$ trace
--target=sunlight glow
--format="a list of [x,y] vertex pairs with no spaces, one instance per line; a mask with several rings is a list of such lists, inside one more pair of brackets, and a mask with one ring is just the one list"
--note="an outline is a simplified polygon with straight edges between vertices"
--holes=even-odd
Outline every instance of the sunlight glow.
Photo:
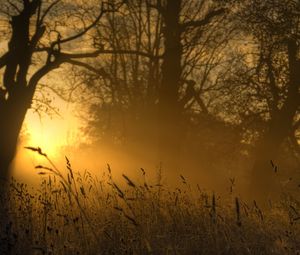
[[38,114],[32,110],[28,111],[24,122],[16,155],[13,165],[13,177],[28,183],[35,184],[39,182],[41,176],[38,175],[39,170],[34,168],[38,165],[49,166],[49,162],[43,157],[37,153],[23,148],[28,146],[33,147],[40,147],[54,163],[60,166],[63,166],[65,162],[65,156],[68,156],[67,148],[76,148],[80,143],[83,136],[80,133],[80,129],[81,123],[79,119],[74,116],[74,108],[69,106],[65,103],[60,102],[59,107],[62,118],[57,115],[51,117],[44,113],[40,119]]
[[57,116],[52,117],[48,116],[43,116],[41,119],[37,114],[30,110],[27,114],[24,124],[25,134],[25,140],[26,146],[40,147],[48,155],[54,157],[58,156],[62,148],[72,145],[72,146],[77,142],[76,139],[79,126],[79,121],[75,117],[71,115],[70,111],[64,112],[63,117]]

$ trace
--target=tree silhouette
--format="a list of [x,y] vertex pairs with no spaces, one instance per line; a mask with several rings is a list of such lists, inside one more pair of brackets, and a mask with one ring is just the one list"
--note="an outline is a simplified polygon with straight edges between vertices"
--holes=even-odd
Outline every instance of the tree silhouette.
[[[300,6],[298,2],[294,1],[267,1],[261,2],[253,0],[254,1],[247,1],[241,9],[240,24],[243,24],[243,28],[246,32],[245,36],[249,36],[253,39],[254,45],[252,49],[252,63],[248,66],[248,70],[241,77],[240,81],[246,84],[251,91],[249,94],[255,106],[254,113],[265,123],[259,131],[260,135],[256,145],[254,167],[253,165],[251,192],[254,192],[257,197],[269,197],[276,189],[270,164],[270,160],[278,162],[284,143],[290,140],[295,148],[299,148],[295,135],[299,126],[300,88],[299,29],[298,23]],[[251,110],[252,109],[244,109],[245,112]]]
[[[185,132],[183,127],[184,122],[182,118],[183,108],[184,105],[180,104],[180,88],[182,84],[183,76],[183,67],[182,65],[184,53],[184,46],[183,39],[187,37],[189,33],[194,30],[201,31],[215,18],[223,14],[225,10],[222,8],[216,8],[210,7],[205,11],[205,4],[203,3],[199,6],[191,1],[190,6],[194,6],[201,15],[200,17],[196,17],[182,21],[182,17],[184,9],[184,5],[185,1],[179,0],[169,1],[164,2],[158,1],[154,4],[150,5],[158,11],[162,17],[164,26],[163,37],[164,35],[164,50],[161,69],[161,82],[159,94],[159,122],[163,124],[160,127],[161,134],[159,139],[162,147],[162,152],[167,151],[173,155],[172,158],[174,161],[174,155],[178,154],[181,146],[182,136]],[[200,36],[194,40],[198,40],[202,37],[200,32]]]
[[[99,3],[96,8],[87,5],[86,12],[75,3],[74,5],[60,0],[54,1],[32,0],[18,0],[14,1],[7,1],[1,8],[2,17],[5,17],[5,22],[9,23],[11,33],[7,49],[0,59],[0,69],[4,68],[2,84],[0,92],[0,117],[1,121],[0,130],[0,173],[1,179],[7,179],[9,172],[9,166],[14,156],[18,138],[27,110],[31,107],[32,101],[37,87],[40,80],[53,70],[58,68],[65,63],[74,64],[76,59],[92,58],[98,56],[104,49],[93,50],[78,52],[76,46],[80,41],[99,21],[105,13],[115,11],[120,4]],[[86,25],[85,18],[86,13],[90,14],[89,18],[90,23]]]
[[162,161],[166,161],[166,156],[179,151],[189,119],[188,111],[200,108],[202,113],[207,114],[208,110],[201,96],[204,91],[208,92],[208,86],[216,87],[220,77],[215,79],[210,79],[211,76],[218,76],[216,70],[220,63],[220,52],[231,34],[230,28],[223,34],[220,24],[226,10],[216,5],[194,1],[142,1],[128,1],[120,13],[111,13],[109,20],[103,22],[99,27],[105,27],[108,31],[104,32],[101,28],[99,33],[95,35],[95,41],[99,40],[114,52],[119,54],[113,54],[104,61],[94,61],[90,66],[90,74],[84,74],[83,79],[86,83],[94,84],[90,86],[93,95],[99,95],[100,103],[93,104],[92,111],[94,118],[91,123],[91,128],[96,127],[93,133],[108,138],[110,132],[117,140],[126,139],[135,139],[138,148],[150,148],[157,151],[157,140],[160,145],[159,153]]

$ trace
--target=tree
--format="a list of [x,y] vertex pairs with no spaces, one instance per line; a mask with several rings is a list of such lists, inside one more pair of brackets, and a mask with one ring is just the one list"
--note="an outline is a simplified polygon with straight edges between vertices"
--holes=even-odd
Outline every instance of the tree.
[[[106,61],[94,62],[90,67],[91,73],[83,77],[90,85],[93,94],[101,97],[100,102],[92,107],[95,118],[91,126],[97,126],[96,130],[104,137],[110,132],[116,132],[119,141],[126,137],[137,141],[139,150],[158,151],[157,143],[161,144],[158,155],[161,161],[177,158],[172,154],[177,153],[187,144],[184,140],[190,116],[187,112],[202,109],[207,115],[208,111],[201,97],[203,93],[208,92],[208,87],[216,86],[217,81],[213,79],[219,71],[223,57],[220,52],[227,44],[228,39],[232,34],[230,29],[225,30],[221,23],[224,22],[224,9],[210,2],[194,1],[129,1],[123,7],[121,12],[111,14],[109,20],[104,20],[99,26],[100,33],[95,35],[95,41],[100,40],[110,51],[119,53],[107,57]],[[104,122],[112,124],[104,132],[103,127],[108,127]],[[141,144],[142,139],[145,143]]]
[[[223,15],[226,9],[215,7],[211,1],[206,3],[202,2],[198,3],[191,1],[185,2],[181,0],[177,0],[173,1],[169,0],[164,2],[158,0],[155,4],[149,3],[152,7],[156,9],[162,17],[164,26],[163,39],[163,44],[164,50],[161,68],[161,79],[158,104],[159,118],[159,122],[164,124],[160,126],[160,140],[162,151],[166,151],[172,156],[172,160],[179,157],[182,140],[185,132],[184,127],[185,122],[182,116],[185,105],[180,103],[180,90],[184,84],[185,79],[183,78],[184,70],[183,62],[185,53],[190,51],[202,38],[203,30],[217,17]],[[188,41],[189,35],[193,35],[194,44],[184,44],[184,40]],[[187,15],[187,12],[192,12],[193,15]],[[192,16],[192,20],[186,17]],[[189,86],[192,90],[194,86]],[[183,8],[186,4],[187,8]]]
[[[6,206],[7,196],[7,186],[9,179],[9,167],[14,157],[18,139],[27,110],[30,108],[40,81],[51,72],[59,67],[63,64],[76,64],[77,59],[84,59],[96,57],[103,52],[103,49],[95,49],[88,45],[89,39],[89,33],[101,19],[105,13],[114,12],[122,3],[117,3],[113,4],[109,3],[101,2],[97,4],[97,8],[95,8],[95,1],[86,2],[84,9],[80,7],[80,3],[60,0],[51,1],[45,0],[14,0],[1,3],[0,12],[2,24],[5,24],[1,43],[5,43],[7,38],[8,46],[4,49],[5,53],[0,58],[0,68],[2,72],[2,83],[0,87],[0,152],[0,196],[1,200],[0,217],[0,234],[6,228],[10,215],[8,215]],[[9,251],[9,240],[1,240],[0,245],[0,250]],[[85,38],[85,47],[89,49],[85,51],[78,51],[78,47]]]
[[300,81],[299,34],[300,30],[298,21],[299,17],[300,6],[299,1],[288,0],[284,1],[271,0],[262,2],[254,0],[243,4],[241,11],[242,14],[239,20],[243,26],[250,41],[254,42],[254,46],[252,46],[252,63],[248,64],[248,70],[242,79],[248,84],[251,97],[254,104],[254,112],[264,123],[263,128],[259,130],[259,137],[256,144],[254,165],[253,166],[251,192],[257,197],[266,198],[270,198],[276,189],[274,177],[278,170],[276,165],[280,165],[280,153],[285,144],[290,140],[296,148],[300,148],[295,136],[299,127],[300,87]]
[[[9,166],[14,156],[18,138],[27,110],[30,108],[36,89],[40,80],[53,70],[58,68],[65,63],[73,64],[76,59],[90,58],[98,56],[102,50],[93,50],[92,46],[89,51],[81,52],[75,51],[76,47],[80,42],[97,23],[106,12],[116,11],[117,6],[103,2],[98,5],[98,14],[94,13],[95,8],[93,9],[95,2],[93,1],[84,10],[75,2],[72,4],[60,0],[54,1],[32,0],[17,0],[15,1],[8,1],[1,7],[2,11],[2,17],[6,18],[4,22],[9,23],[10,29],[10,37],[6,51],[0,58],[0,68],[4,69],[2,84],[0,92],[0,117],[1,121],[0,132],[0,175],[2,179],[7,179],[9,172]],[[90,20],[90,24],[85,24],[86,20]],[[69,26],[69,30],[65,29]]]

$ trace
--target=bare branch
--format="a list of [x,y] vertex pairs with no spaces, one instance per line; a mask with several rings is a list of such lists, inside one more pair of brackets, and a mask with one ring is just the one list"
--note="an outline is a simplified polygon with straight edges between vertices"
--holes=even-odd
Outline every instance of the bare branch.
[[[76,39],[83,36],[84,35],[97,24],[103,15],[108,12],[112,12],[110,11],[112,10],[104,9],[104,5],[102,2],[101,10],[99,14],[95,20],[88,26],[82,31],[77,34],[64,39],[62,39],[61,38],[60,43],[65,43]],[[118,9],[124,3],[122,3],[116,8]],[[113,9],[113,11],[116,11],[116,9]]]
[[157,10],[160,14],[165,15],[165,9],[162,5],[161,0],[158,0],[157,3],[158,4],[153,5],[155,4],[151,4],[149,0],[147,0],[146,3],[148,7],[152,8]]
[[79,61],[71,59],[65,62],[73,65],[82,67],[90,71],[103,77],[104,78],[106,78],[111,79],[110,75],[102,68],[99,69],[95,68],[87,63],[86,63]]
[[41,17],[39,23],[40,24],[42,23],[47,15],[55,5],[56,5],[62,0],[57,0],[55,1],[51,4],[50,4]]
[[21,11],[18,7],[18,6],[13,3],[9,0],[8,0],[9,6],[10,4],[13,8],[14,9],[18,12],[16,13],[21,13]]
[[137,55],[145,57],[152,59],[162,58],[162,56],[153,56],[152,54],[145,52],[133,50],[104,50],[100,49],[102,50],[97,50],[93,52],[87,53],[60,53],[61,57],[68,59],[85,58],[89,58],[96,57],[102,54],[120,54]]
[[39,81],[47,74],[51,71],[59,67],[63,62],[60,58],[56,58],[55,60],[51,62],[47,61],[47,63],[37,71],[33,74],[28,84],[28,88],[29,88],[32,95],[34,94],[36,87]]
[[217,16],[221,15],[225,13],[226,9],[222,8],[220,9],[214,10],[208,13],[203,19],[199,20],[193,20],[186,22],[182,24],[181,25],[181,29],[184,31],[189,28],[192,27],[202,27],[210,23],[212,19],[216,17]]
[[64,52],[59,53],[59,57],[65,61],[66,60],[76,58],[74,59],[83,58],[91,58],[99,56],[99,55],[101,52],[101,50],[96,50],[96,51],[84,53],[62,53]]
[[33,52],[37,44],[44,34],[46,29],[46,27],[44,26],[38,26],[35,33],[32,37],[30,45],[31,45],[31,49]]
[[[50,48],[43,48],[43,51],[47,51],[49,54],[47,63],[34,74],[30,80],[28,86],[33,91],[34,91],[39,81],[47,74],[51,71],[59,67],[61,64],[66,63],[75,64],[84,67],[88,69],[101,75],[98,70],[94,69],[92,70],[92,67],[85,63],[74,60],[74,59],[93,58],[98,56],[101,54],[134,54],[152,58],[155,57],[147,53],[137,51],[123,50],[98,50],[93,52],[85,53],[66,53],[52,52]],[[55,61],[50,61],[51,57],[51,53],[55,57]],[[103,77],[106,75],[102,72]],[[105,76],[108,78],[108,75]]]

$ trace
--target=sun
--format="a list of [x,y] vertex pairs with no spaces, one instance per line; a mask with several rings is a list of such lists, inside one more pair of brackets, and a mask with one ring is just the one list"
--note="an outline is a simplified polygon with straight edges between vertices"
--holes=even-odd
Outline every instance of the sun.
[[63,162],[67,153],[66,148],[72,148],[79,144],[78,137],[83,137],[78,134],[80,129],[81,123],[74,115],[74,109],[68,109],[61,107],[61,116],[53,116],[51,117],[44,114],[41,119],[38,114],[32,110],[28,111],[25,118],[20,136],[19,142],[16,153],[16,156],[12,165],[13,167],[12,175],[16,178],[27,182],[28,183],[37,184],[39,180],[39,176],[35,168],[38,165],[43,165],[48,166],[49,161],[37,153],[33,151],[25,149],[24,147],[40,147],[43,153],[46,153],[49,159],[56,164]]
[[39,115],[30,110],[29,110],[26,116],[24,123],[24,127],[26,135],[25,141],[23,141],[24,146],[39,147],[49,156],[52,157],[57,157],[61,152],[62,148],[68,146],[72,146],[75,142],[74,133],[76,133],[78,128],[78,120],[74,118],[74,116],[69,115],[66,113],[64,113],[64,117],[56,116],[52,117],[48,116],[44,116],[40,119]]
[[58,152],[59,148],[63,146],[62,136],[61,131],[63,131],[59,129],[60,124],[58,120],[50,121],[46,118],[41,119],[35,114],[29,112],[26,117],[24,125],[27,133],[26,142],[27,146],[40,147],[48,155],[56,156],[57,152]]

